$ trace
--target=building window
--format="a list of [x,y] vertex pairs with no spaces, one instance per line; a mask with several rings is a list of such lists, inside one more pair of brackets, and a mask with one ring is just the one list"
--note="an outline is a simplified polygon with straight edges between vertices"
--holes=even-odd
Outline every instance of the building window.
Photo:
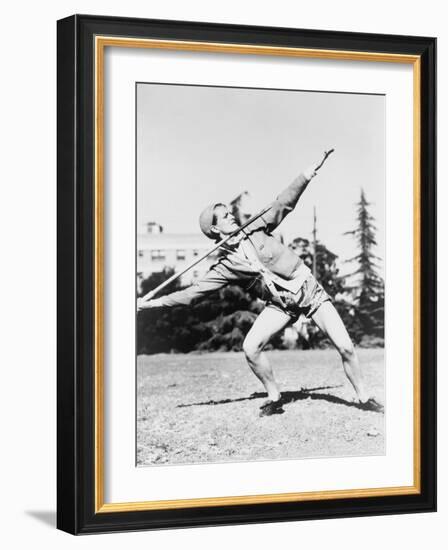
[[138,257],[142,258],[144,255],[144,251],[142,250],[138,250]]
[[185,260],[186,258],[186,251],[184,250],[177,250],[176,253],[176,259],[179,260]]
[[151,253],[151,260],[156,260],[154,261],[160,260],[164,260],[165,258],[165,251],[163,250],[152,250]]
[[158,234],[163,233],[163,228],[161,225],[154,222],[148,222],[146,225],[147,233],[154,234]]

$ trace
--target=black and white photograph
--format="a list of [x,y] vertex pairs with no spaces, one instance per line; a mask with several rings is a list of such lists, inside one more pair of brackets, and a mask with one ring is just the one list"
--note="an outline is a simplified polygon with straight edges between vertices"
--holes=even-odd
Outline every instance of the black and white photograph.
[[138,466],[379,455],[385,454],[385,386],[384,333],[385,267],[385,96],[378,94],[182,85],[140,82],[136,84],[136,269],[137,315],[136,462]]

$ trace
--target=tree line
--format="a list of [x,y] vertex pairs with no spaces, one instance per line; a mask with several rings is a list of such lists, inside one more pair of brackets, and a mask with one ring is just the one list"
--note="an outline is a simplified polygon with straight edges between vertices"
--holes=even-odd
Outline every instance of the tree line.
[[[260,293],[256,285],[247,290],[235,285],[229,285],[187,307],[145,309],[137,318],[137,354],[202,352],[213,351],[240,351],[245,336],[264,306],[259,297]],[[345,234],[355,239],[358,253],[347,261],[354,266],[353,271],[342,277],[338,264],[338,256],[318,240],[314,245],[304,238],[298,237],[289,244],[308,266],[315,265],[316,277],[331,297],[355,344],[368,347],[384,345],[384,283],[379,274],[378,258],[375,254],[377,228],[369,211],[369,203],[362,189],[360,199],[356,206],[356,228]],[[305,324],[306,331],[298,330],[294,347],[305,348],[325,347],[329,344],[313,324]],[[142,282],[140,295],[144,295],[172,275],[174,270],[168,268],[161,272],[152,274]],[[291,342],[286,343],[281,332],[270,343],[268,347],[278,349],[291,346]],[[159,295],[168,294],[182,288],[178,279],[163,290]]]

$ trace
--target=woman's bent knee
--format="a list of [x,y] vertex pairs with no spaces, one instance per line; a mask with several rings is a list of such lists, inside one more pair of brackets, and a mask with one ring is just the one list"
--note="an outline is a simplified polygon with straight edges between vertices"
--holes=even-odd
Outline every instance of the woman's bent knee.
[[246,338],[243,343],[243,350],[245,354],[248,359],[256,359],[260,354],[263,348],[262,344],[253,340],[249,338]]
[[351,341],[347,341],[337,346],[338,351],[340,354],[343,360],[350,360],[354,357],[355,353],[354,345]]

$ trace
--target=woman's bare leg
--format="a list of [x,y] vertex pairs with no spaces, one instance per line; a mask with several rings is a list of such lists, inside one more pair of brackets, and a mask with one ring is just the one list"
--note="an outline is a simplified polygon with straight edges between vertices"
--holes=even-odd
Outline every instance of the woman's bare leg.
[[345,326],[339,314],[331,302],[327,301],[322,304],[312,317],[314,321],[323,333],[327,335],[340,354],[342,361],[345,373],[352,385],[361,403],[365,403],[369,400],[370,396],[365,390],[363,378],[355,349]]
[[263,350],[271,338],[288,324],[291,319],[289,315],[274,308],[266,307],[257,318],[250,330],[247,334],[243,344],[243,349],[249,365],[254,373],[263,384],[267,392],[269,400],[276,401],[280,400],[280,392],[276,383],[271,366],[267,357]]

